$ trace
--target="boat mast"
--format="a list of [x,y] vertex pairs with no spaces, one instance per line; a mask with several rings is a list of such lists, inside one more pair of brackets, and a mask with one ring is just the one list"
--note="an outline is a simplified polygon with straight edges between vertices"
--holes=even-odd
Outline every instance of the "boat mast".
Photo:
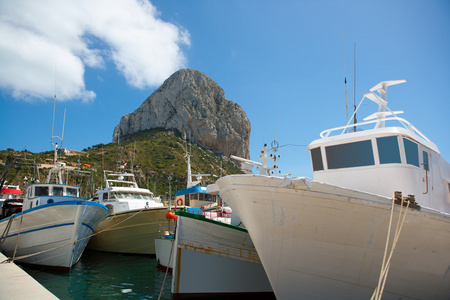
[[[389,86],[398,84],[406,82],[406,80],[391,80],[389,81],[385,81],[381,82],[369,90],[371,93],[366,94],[365,96],[379,105],[377,116],[378,121],[375,128],[385,128],[385,114],[387,102],[387,89]],[[372,92],[377,91],[380,94],[378,95]],[[390,111],[391,115],[395,115],[394,112]]]

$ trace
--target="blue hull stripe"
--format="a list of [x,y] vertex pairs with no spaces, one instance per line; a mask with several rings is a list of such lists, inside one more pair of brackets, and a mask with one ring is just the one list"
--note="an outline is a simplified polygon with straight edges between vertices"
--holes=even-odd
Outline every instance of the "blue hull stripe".
[[[43,209],[54,206],[67,205],[81,205],[94,206],[101,207],[107,211],[109,210],[104,205],[94,202],[90,201],[78,200],[70,200],[72,201],[68,201],[58,202],[42,205],[29,209],[25,210],[22,212],[15,214],[15,218],[19,217],[23,213],[25,214],[42,209]],[[7,221],[11,217],[8,217],[1,220],[0,219],[0,223]]]
[[[20,233],[20,234],[24,234],[37,231],[44,230],[52,228],[74,225],[74,222],[69,222],[71,223],[66,223],[55,225],[43,227],[35,229],[25,231],[21,232]],[[11,237],[16,236],[19,234],[17,233],[9,235],[8,234],[7,238]]]
[[88,224],[83,222],[82,225],[87,227],[93,232],[94,232],[94,228],[91,228],[93,227]]
[[[64,223],[56,225],[42,227],[40,228],[20,232],[20,234],[25,234],[38,231],[45,230],[53,228],[61,227],[66,226],[70,226],[75,224],[74,222],[70,222],[68,223]],[[94,228],[93,227],[86,223],[82,223],[82,225],[87,227],[88,228],[93,232],[94,232]],[[18,235],[18,233],[14,233],[14,234],[9,235],[5,238],[8,238],[13,237]]]

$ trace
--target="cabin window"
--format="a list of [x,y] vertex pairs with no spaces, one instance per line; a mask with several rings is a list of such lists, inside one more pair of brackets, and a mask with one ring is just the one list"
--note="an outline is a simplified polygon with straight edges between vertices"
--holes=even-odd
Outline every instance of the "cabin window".
[[150,195],[141,195],[144,200],[152,200],[152,196]]
[[330,146],[326,147],[326,153],[328,164],[328,169],[348,168],[353,167],[365,166],[374,165],[374,160],[371,140],[366,140],[352,143]]
[[408,164],[413,165],[419,167],[418,149],[418,145],[414,142],[413,142],[410,140],[405,138],[403,139],[404,143],[404,146],[407,163]]
[[77,194],[77,189],[75,188],[66,188],[66,192],[67,196],[75,196],[76,198]]
[[49,195],[49,187],[43,186],[38,186],[36,187],[35,188],[35,196],[45,196]]
[[379,154],[380,164],[399,163],[401,163],[401,161],[398,142],[397,136],[388,136],[390,137],[385,137],[377,138],[377,145]]
[[138,200],[142,200],[142,196],[140,194],[132,193],[131,194],[132,198]]
[[323,167],[323,163],[322,158],[321,151],[320,147],[312,149],[311,150],[311,158],[313,165],[313,171],[319,171],[324,169]]
[[53,187],[53,195],[63,195],[63,187]]
[[205,196],[204,198],[205,194],[201,193],[199,195],[199,200],[204,201],[204,200]]
[[429,171],[428,153],[425,151],[423,151],[423,166],[426,171]]
[[124,192],[120,192],[122,193],[117,193],[117,198],[120,199],[129,200],[133,199],[132,194]]
[[190,200],[198,200],[198,194],[196,193],[192,194],[190,194]]

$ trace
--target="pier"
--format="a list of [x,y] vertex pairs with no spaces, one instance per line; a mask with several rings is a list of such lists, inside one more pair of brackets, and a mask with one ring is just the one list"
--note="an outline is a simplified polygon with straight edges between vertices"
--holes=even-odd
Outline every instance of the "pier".
[[41,284],[13,262],[4,262],[8,259],[0,252],[0,262],[0,299],[11,299],[9,300],[18,299],[44,299],[48,300],[53,299],[58,299],[58,298],[41,285]]

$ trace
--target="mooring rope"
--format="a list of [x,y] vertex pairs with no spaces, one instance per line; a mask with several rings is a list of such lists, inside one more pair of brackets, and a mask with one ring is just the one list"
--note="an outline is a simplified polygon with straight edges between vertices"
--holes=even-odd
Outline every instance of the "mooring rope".
[[6,226],[4,231],[0,237],[0,246],[6,239],[6,237],[9,233],[9,231],[11,227],[12,222],[14,218],[14,215],[11,215]]
[[8,258],[2,262],[1,263],[7,262],[11,262],[17,260],[19,260],[37,255],[51,251],[67,246],[72,244],[76,244],[76,243],[108,230],[130,219],[140,213],[147,208],[145,207],[139,211],[125,219],[105,229],[93,234],[75,241],[59,246],[49,249],[30,254],[21,256],[19,257],[15,257],[16,249],[17,249],[17,245],[18,241],[16,244],[16,248],[14,252],[14,254],[12,258]]
[[23,217],[24,213],[22,212],[21,216],[20,221],[17,237],[15,247],[13,254],[12,261],[14,261],[17,250],[17,248],[19,240],[19,236],[20,234],[23,221]]
[[406,209],[402,213],[404,201],[404,198],[401,199],[400,209],[394,236],[392,243],[391,248],[388,259],[386,261],[386,256],[388,252],[390,237],[393,214],[394,209],[395,197],[393,197],[392,201],[388,232],[385,247],[384,255],[379,277],[378,284],[370,300],[381,300],[385,285],[390,266],[391,260],[399,238],[406,216],[409,207],[410,201],[407,201]]

